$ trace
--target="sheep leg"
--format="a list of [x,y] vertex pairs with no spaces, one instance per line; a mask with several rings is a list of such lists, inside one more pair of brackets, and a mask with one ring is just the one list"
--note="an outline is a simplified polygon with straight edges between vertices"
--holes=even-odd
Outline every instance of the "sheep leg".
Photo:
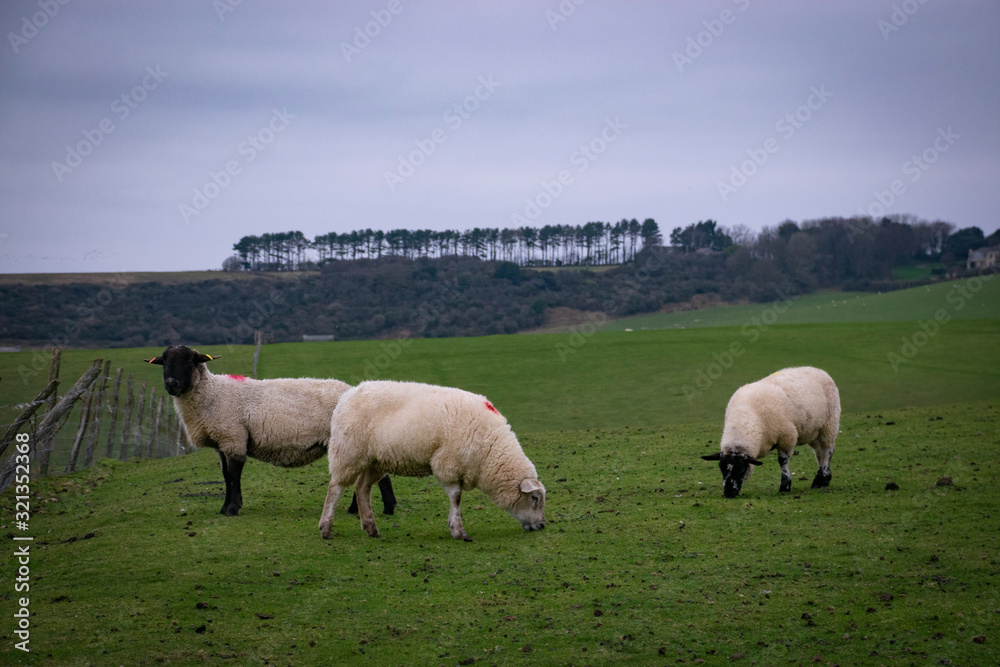
[[374,482],[377,478],[372,471],[366,470],[359,475],[355,485],[358,504],[358,513],[362,527],[367,534],[371,537],[380,537],[371,504],[371,492]]
[[383,513],[386,515],[393,515],[397,502],[389,476],[385,474],[378,482],[383,504]]
[[791,492],[791,478],[789,468],[790,455],[780,452],[778,454],[778,460],[781,470],[781,479],[779,488],[779,492]]
[[[390,480],[388,475],[385,475],[379,480],[378,485],[382,497],[383,505],[383,513],[386,515],[393,515],[397,503]],[[357,492],[355,491],[351,504],[347,511],[350,514],[358,514]]]
[[241,483],[241,474],[246,459],[235,457],[230,458],[220,451],[221,466],[225,482],[226,492],[224,503],[220,513],[227,516],[236,516],[242,506]]
[[823,488],[829,486],[832,476],[829,465],[832,458],[833,451],[833,447],[826,445],[818,440],[813,445],[814,452],[816,456],[818,466],[818,470],[810,488]]
[[343,486],[336,483],[336,478],[332,478],[330,482],[323,510],[319,524],[322,539],[331,539],[331,530],[334,511],[337,502],[343,490]]
[[453,538],[471,542],[472,540],[465,531],[462,521],[460,510],[460,504],[462,491],[461,486],[457,484],[445,486],[445,490],[449,498],[450,504],[448,523],[451,534]]

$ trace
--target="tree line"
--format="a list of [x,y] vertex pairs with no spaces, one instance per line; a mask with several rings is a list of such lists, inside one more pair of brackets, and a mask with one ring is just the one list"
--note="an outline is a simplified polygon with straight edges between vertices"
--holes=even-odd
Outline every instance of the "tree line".
[[[331,232],[308,239],[300,230],[244,236],[233,246],[235,254],[223,262],[224,271],[280,271],[313,270],[335,261],[399,257],[412,260],[458,256],[482,260],[511,262],[522,267],[565,266],[611,266],[633,262],[639,252],[663,244],[659,225],[650,217],[643,221],[623,219],[616,223],[590,222],[580,225],[547,225],[540,228],[474,228],[466,230],[356,230],[343,233]],[[743,225],[725,227],[710,219],[674,228],[669,235],[669,250],[684,253],[746,253],[758,258],[772,258],[787,254],[803,267],[833,252],[840,269],[837,280],[820,280],[820,284],[836,284],[838,280],[871,278],[904,261],[941,260],[964,261],[968,251],[991,243],[977,226],[960,229],[948,222],[923,220],[911,215],[893,215],[876,220],[869,217],[829,217],[800,223],[789,220],[756,232]]]
[[308,239],[299,231],[293,231],[244,236],[232,246],[235,253],[223,263],[223,269],[231,271],[284,271],[313,269],[335,260],[378,259],[386,255],[410,259],[460,256],[489,261],[507,261],[523,266],[594,266],[617,265],[632,261],[640,250],[660,244],[662,240],[658,224],[651,217],[641,222],[634,218],[612,223],[592,221],[582,225],[547,225],[540,228],[474,228],[463,231],[449,230],[444,231],[395,229],[388,231],[365,229],[342,233],[332,232]]
[[[113,285],[77,284],[19,284],[0,289],[0,339],[10,344],[91,347],[158,347],[179,343],[220,345],[252,342],[255,329],[271,331],[276,341],[301,341],[304,334],[333,334],[338,340],[468,336],[526,331],[547,323],[552,312],[580,311],[612,318],[701,303],[750,301],[764,302],[821,289],[889,290],[966,274],[968,250],[1000,244],[1000,231],[986,237],[978,226],[959,229],[948,223],[899,216],[877,220],[866,218],[826,218],[802,222],[788,221],[756,232],[740,227],[723,228],[710,219],[672,230],[670,248],[650,242],[622,265],[598,271],[586,266],[555,271],[520,266],[515,262],[456,255],[453,240],[442,257],[405,257],[402,253],[357,257],[355,261],[327,261],[316,271],[300,271],[282,277],[274,272],[245,272],[236,280],[207,279],[188,283],[128,282]],[[303,237],[292,235],[268,251],[273,262],[298,263],[312,251]],[[604,240],[594,241],[591,252],[604,251]],[[626,237],[624,253],[631,252],[631,241]]]

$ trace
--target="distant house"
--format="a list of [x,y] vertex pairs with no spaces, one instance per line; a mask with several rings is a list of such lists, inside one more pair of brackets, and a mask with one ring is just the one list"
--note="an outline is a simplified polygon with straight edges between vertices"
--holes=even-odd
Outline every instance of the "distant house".
[[1000,245],[991,247],[981,248],[969,251],[969,255],[967,261],[967,269],[984,269],[997,267],[1000,263]]

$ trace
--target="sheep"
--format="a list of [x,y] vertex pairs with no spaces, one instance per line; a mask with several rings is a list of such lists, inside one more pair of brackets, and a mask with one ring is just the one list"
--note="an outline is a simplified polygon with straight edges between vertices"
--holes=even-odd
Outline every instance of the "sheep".
[[818,471],[812,483],[812,488],[827,487],[832,479],[830,464],[839,427],[841,408],[838,388],[827,372],[811,367],[794,367],[778,371],[759,381],[742,386],[732,396],[726,409],[720,452],[701,458],[718,462],[724,478],[724,497],[733,498],[738,495],[743,483],[753,472],[752,466],[762,465],[761,459],[773,448],[777,448],[781,473],[780,492],[790,492],[791,480],[788,463],[796,444],[807,444],[812,447],[818,464]]
[[[172,396],[188,437],[194,446],[215,448],[219,453],[226,490],[225,500],[220,513],[227,516],[236,516],[242,506],[241,476],[247,456],[282,467],[297,467],[310,464],[324,455],[329,437],[330,416],[339,399],[351,386],[342,381],[307,378],[256,380],[236,375],[215,375],[208,370],[206,363],[221,357],[200,353],[185,346],[171,346],[156,358],[145,360],[149,364],[163,365],[164,389]],[[386,477],[378,482],[382,494],[385,514],[392,514],[396,503],[390,480]]]
[[319,525],[322,539],[330,539],[335,505],[344,487],[355,480],[361,526],[370,537],[380,537],[371,506],[370,493],[373,482],[386,474],[420,477],[433,474],[446,492],[450,501],[448,523],[452,538],[471,541],[462,524],[460,505],[461,493],[478,487],[500,507],[517,519],[528,532],[544,529],[545,488],[506,420],[485,397],[458,389],[410,382],[366,381],[344,394],[332,415],[329,454],[330,483]]

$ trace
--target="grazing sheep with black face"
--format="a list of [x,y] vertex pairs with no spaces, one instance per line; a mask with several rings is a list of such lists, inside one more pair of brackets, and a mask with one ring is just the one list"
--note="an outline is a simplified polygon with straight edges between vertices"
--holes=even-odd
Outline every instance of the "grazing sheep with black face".
[[838,433],[841,408],[838,389],[830,376],[822,370],[810,366],[782,369],[759,381],[742,386],[734,393],[727,406],[720,453],[701,457],[711,461],[718,461],[724,478],[724,496],[732,498],[738,495],[744,482],[753,472],[753,466],[763,465],[760,460],[773,448],[777,449],[781,473],[780,492],[791,491],[791,476],[787,465],[796,445],[807,444],[813,448],[819,469],[811,488],[827,487],[832,477],[829,467]]
[[[217,358],[183,346],[172,346],[146,363],[162,365],[165,390],[172,396],[191,443],[198,447],[210,447],[219,452],[227,494],[220,513],[235,517],[242,506],[241,475],[247,456],[283,467],[305,466],[321,458],[327,451],[331,415],[339,399],[351,386],[338,380],[312,378],[255,380],[239,376],[211,374],[206,363]],[[392,514],[396,503],[390,481],[387,477],[379,481],[385,513]]]
[[462,492],[479,487],[500,507],[517,519],[525,530],[532,531],[544,528],[545,489],[506,420],[485,397],[458,389],[408,382],[368,381],[345,393],[333,414],[329,450],[330,486],[319,525],[322,537],[329,540],[335,505],[344,487],[357,480],[356,492],[362,528],[372,537],[379,537],[370,502],[371,485],[385,474],[419,477],[434,474],[450,499],[448,523],[453,538],[471,541],[462,524],[460,505]]

